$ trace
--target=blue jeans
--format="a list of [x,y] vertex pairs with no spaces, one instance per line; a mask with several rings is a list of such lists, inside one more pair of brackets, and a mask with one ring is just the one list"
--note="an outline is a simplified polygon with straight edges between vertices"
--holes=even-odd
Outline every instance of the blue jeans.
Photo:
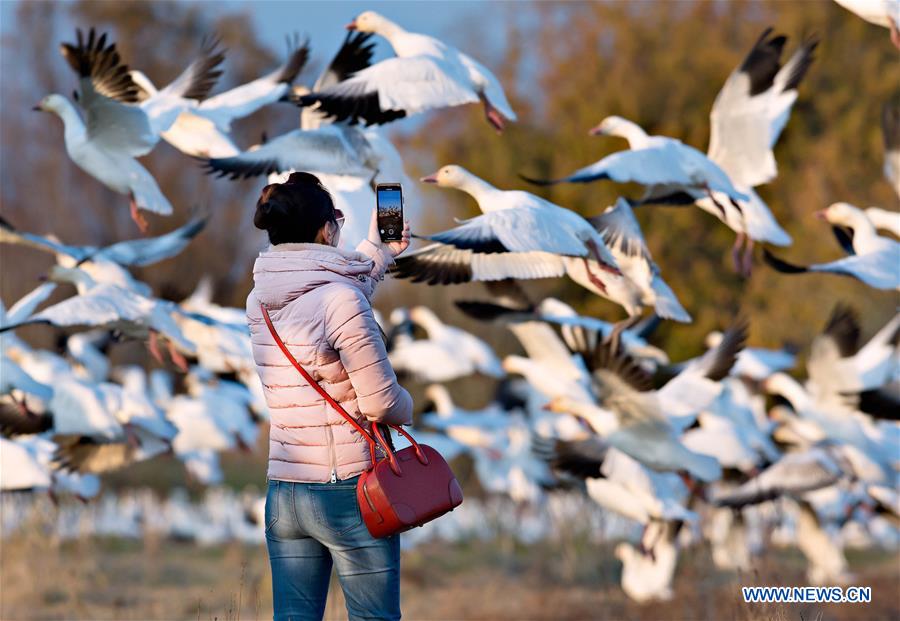
[[332,567],[334,563],[344,595],[350,621],[365,620],[400,620],[400,535],[376,540],[371,536],[362,520],[356,497],[357,477],[334,483],[299,483],[269,480],[265,510],[266,538],[272,573],[274,612],[274,621],[321,621],[324,612]]

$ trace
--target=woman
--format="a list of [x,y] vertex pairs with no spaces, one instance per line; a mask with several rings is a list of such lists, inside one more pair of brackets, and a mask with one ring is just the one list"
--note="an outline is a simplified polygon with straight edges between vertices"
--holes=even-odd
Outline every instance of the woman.
[[254,265],[254,285],[246,304],[254,357],[271,414],[265,528],[272,573],[275,620],[322,619],[333,563],[337,570],[350,619],[399,619],[399,536],[374,540],[362,521],[355,490],[358,476],[370,462],[367,441],[300,376],[276,345],[262,317],[260,302],[267,308],[275,328],[298,362],[324,389],[367,428],[371,423],[410,424],[412,413],[412,398],[398,383],[389,362],[381,332],[370,305],[371,294],[391,261],[409,246],[409,225],[406,221],[401,242],[382,243],[373,211],[368,237],[354,252],[337,248],[343,216],[315,175],[294,172],[285,183],[265,186],[258,201],[253,224],[267,231],[271,246],[260,254]]

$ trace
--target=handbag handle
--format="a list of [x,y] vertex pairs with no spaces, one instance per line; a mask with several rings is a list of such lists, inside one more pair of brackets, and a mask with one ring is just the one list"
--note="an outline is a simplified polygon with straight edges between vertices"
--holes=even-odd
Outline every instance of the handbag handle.
[[[377,424],[372,425],[375,434],[375,438],[352,417],[345,411],[343,407],[324,390],[296,360],[282,340],[275,329],[266,307],[261,302],[260,307],[265,322],[274,340],[284,355],[295,368],[314,389],[366,439],[369,445],[371,462],[373,466],[377,463],[375,455],[376,438],[389,460],[392,471],[398,476],[402,476],[402,471],[396,458],[380,431]],[[417,457],[423,465],[428,463],[427,458],[411,435],[397,425],[389,425],[407,438],[415,448]]]

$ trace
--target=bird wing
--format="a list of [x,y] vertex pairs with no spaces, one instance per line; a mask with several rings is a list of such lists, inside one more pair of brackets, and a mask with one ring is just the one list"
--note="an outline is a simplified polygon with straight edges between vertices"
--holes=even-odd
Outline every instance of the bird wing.
[[233,157],[204,159],[207,173],[217,173],[218,177],[237,179],[295,170],[313,170],[321,173],[363,176],[371,172],[364,164],[358,152],[345,137],[343,128],[335,126],[324,126],[313,130],[296,129]]
[[352,32],[347,34],[341,47],[324,71],[319,75],[313,87],[313,92],[320,92],[345,80],[360,71],[370,66],[375,44],[371,41],[372,33]]
[[785,495],[797,495],[833,484],[841,477],[841,470],[832,458],[820,449],[814,449],[801,453],[790,453],[752,479],[737,488],[718,495],[713,502],[718,505],[738,508],[746,505],[759,503]]
[[503,88],[499,81],[493,73],[476,60],[461,52],[457,52],[460,61],[466,69],[473,84],[479,86],[485,97],[492,106],[498,110],[503,117],[511,121],[516,121],[517,117],[507,99]]
[[160,96],[203,101],[215,85],[222,72],[218,67],[224,59],[225,51],[219,47],[220,41],[215,37],[207,36],[202,39],[199,54],[178,77],[150,98]]
[[585,369],[574,362],[572,354],[554,330],[547,323],[540,321],[527,321],[509,326],[510,331],[514,334],[530,359],[550,364],[557,370],[574,380],[581,380],[585,378]]
[[771,181],[777,174],[777,167],[772,148],[788,119],[791,107],[796,99],[798,86],[813,60],[812,53],[818,42],[815,38],[807,39],[782,68],[780,60],[787,37],[780,35],[772,37],[772,29],[768,28],[763,32],[739,67],[731,73],[717,96],[710,114],[711,131],[708,156],[725,170],[732,180],[744,187],[753,187]]
[[301,42],[297,35],[288,39],[288,56],[284,63],[269,74],[206,99],[196,108],[194,112],[214,122],[217,128],[225,132],[230,131],[232,120],[248,116],[264,106],[276,102],[288,92],[290,85],[305,65],[309,56],[309,40]]
[[61,43],[60,52],[73,70],[81,77],[87,77],[91,84],[91,91],[103,96],[125,103],[138,103],[140,89],[132,79],[127,66],[121,60],[114,43],[106,45],[107,36],[105,32],[98,37],[92,27],[86,39],[80,29],[76,29],[76,44]]
[[862,255],[854,255],[827,263],[804,266],[790,263],[780,259],[764,248],[764,260],[778,272],[793,274],[810,272],[829,273],[847,276],[857,279],[874,288],[881,289],[897,289],[900,285],[900,272],[897,271],[896,266],[900,260],[900,250],[896,249]]
[[83,294],[74,296],[46,308],[32,316],[29,322],[46,322],[56,326],[101,326],[125,322],[140,322],[150,313],[145,298],[115,285],[107,284],[99,284]]
[[430,285],[443,284],[455,284],[474,281],[493,281],[511,278],[526,280],[531,279],[560,277],[565,274],[565,267],[561,258],[554,254],[543,252],[507,252],[481,253],[440,243],[436,243],[424,247],[412,253],[397,258],[391,269],[391,273],[400,278],[409,278],[414,282],[426,282]]
[[570,227],[558,225],[557,211],[538,207],[520,207],[489,212],[464,221],[453,229],[425,237],[431,240],[453,245],[461,249],[469,249],[485,253],[510,251],[511,252],[531,252],[538,251],[570,256],[586,256],[588,252],[584,240],[578,238]]
[[90,253],[96,251],[96,247],[88,246],[81,247],[62,244],[48,237],[17,230],[10,223],[0,216],[0,243],[17,244],[56,254],[61,254],[69,256],[77,260],[85,259]]
[[85,111],[88,138],[99,147],[117,155],[137,157],[148,153],[159,139],[154,133],[147,115],[142,109],[129,103],[137,100],[138,90],[129,73],[127,65],[122,63],[114,44],[106,45],[106,34],[95,37],[95,32],[92,28],[86,41],[79,28],[76,44],[62,43],[61,52],[68,63],[80,76],[80,89],[79,102]]
[[614,206],[608,208],[599,216],[587,219],[603,237],[606,245],[628,256],[638,256],[648,261],[653,262],[639,224],[628,201],[620,197]]
[[321,91],[298,96],[293,99],[301,106],[319,105],[317,109],[334,118],[336,122],[348,120],[354,123],[361,120],[367,124],[381,124],[430,109],[449,107],[480,101],[478,96],[450,66],[440,59],[428,56],[390,58],[359,71],[350,77]]
[[166,234],[151,238],[142,238],[120,242],[103,248],[91,255],[89,259],[100,258],[112,261],[124,266],[146,266],[179,254],[193,238],[197,236],[205,227],[208,217],[204,216],[190,221],[186,224]]
[[686,373],[703,376],[714,381],[718,381],[728,376],[737,359],[740,352],[744,349],[748,335],[749,323],[745,318],[737,318],[725,333],[719,343],[714,347],[710,349],[700,357],[691,361],[679,375]]

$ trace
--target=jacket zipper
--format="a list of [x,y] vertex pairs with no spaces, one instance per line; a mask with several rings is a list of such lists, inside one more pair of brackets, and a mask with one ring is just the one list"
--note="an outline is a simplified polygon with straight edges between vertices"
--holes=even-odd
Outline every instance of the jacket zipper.
[[327,435],[329,448],[331,471],[331,476],[330,483],[337,483],[336,466],[336,457],[332,427],[329,423],[327,426]]

